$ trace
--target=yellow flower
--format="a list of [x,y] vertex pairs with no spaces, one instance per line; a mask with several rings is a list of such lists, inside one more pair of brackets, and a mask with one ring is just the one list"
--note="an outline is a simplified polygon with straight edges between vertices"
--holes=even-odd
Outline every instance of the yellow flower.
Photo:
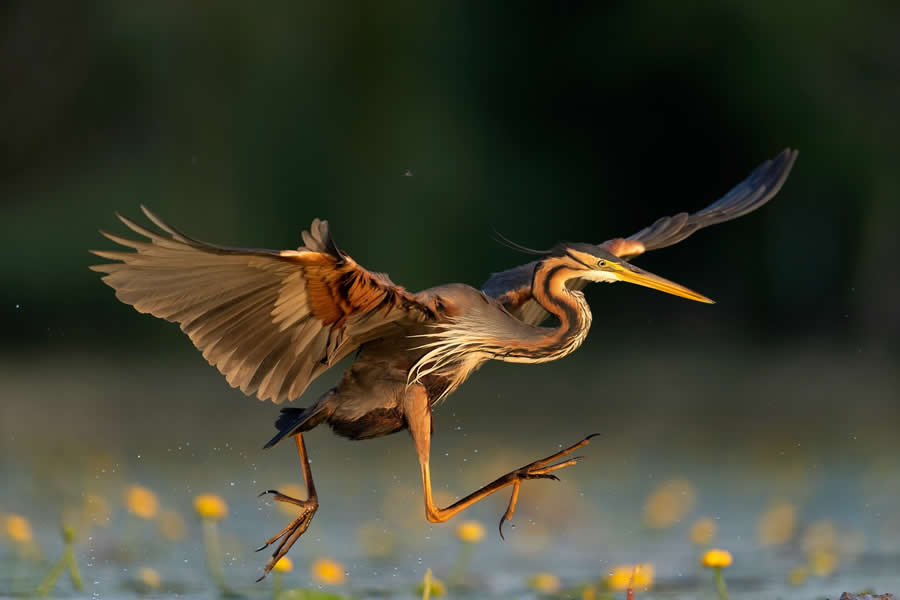
[[796,519],[796,508],[788,502],[778,502],[767,509],[760,518],[757,527],[757,535],[760,542],[763,546],[781,545],[790,541],[794,534]]
[[796,586],[801,585],[805,583],[809,575],[809,569],[804,566],[799,566],[791,570],[788,577],[788,584]]
[[314,561],[311,567],[311,574],[314,579],[321,583],[333,585],[340,584],[345,581],[345,574],[342,565],[330,559],[319,559]]
[[812,552],[809,558],[810,571],[815,575],[822,577],[832,575],[835,571],[838,565],[838,558],[835,553],[827,550],[817,550]]
[[636,565],[621,565],[616,567],[608,574],[607,581],[608,587],[613,590],[626,590],[631,582],[632,588],[646,589],[652,586],[655,574],[655,570],[652,564],[645,563]]
[[678,523],[691,508],[695,502],[696,494],[694,487],[688,480],[679,478],[665,481],[654,490],[648,498],[644,507],[644,522],[648,527],[658,529],[668,528]]
[[147,587],[153,589],[158,589],[161,585],[161,577],[157,571],[148,567],[143,567],[138,570],[138,580]]
[[293,569],[293,562],[288,556],[284,556],[278,560],[275,564],[272,569],[277,572],[291,572]]
[[194,499],[194,508],[197,514],[202,518],[207,519],[220,520],[227,516],[228,510],[227,505],[221,497],[211,494],[198,495]]
[[137,485],[133,485],[126,490],[126,504],[129,511],[139,517],[145,519],[151,519],[156,516],[159,506],[158,500],[155,494],[150,490],[144,487]]
[[463,522],[457,527],[456,532],[457,537],[462,541],[466,543],[477,544],[484,538],[485,534],[484,528],[480,522],[472,520]]
[[14,541],[20,543],[27,543],[32,541],[33,537],[32,529],[28,520],[24,516],[13,514],[9,514],[4,519],[4,528],[6,535]]
[[692,526],[690,532],[690,536],[693,543],[697,545],[706,545],[710,543],[715,536],[717,529],[716,522],[710,518],[700,518]]
[[561,586],[559,578],[551,573],[536,573],[529,577],[528,582],[529,586],[535,591],[542,594],[553,594],[559,591]]
[[185,534],[185,523],[179,513],[173,510],[166,510],[161,513],[159,519],[159,528],[161,533],[167,540],[174,541],[182,539]]
[[702,559],[703,566],[711,568],[725,568],[731,565],[733,561],[733,556],[726,550],[712,549],[703,554]]

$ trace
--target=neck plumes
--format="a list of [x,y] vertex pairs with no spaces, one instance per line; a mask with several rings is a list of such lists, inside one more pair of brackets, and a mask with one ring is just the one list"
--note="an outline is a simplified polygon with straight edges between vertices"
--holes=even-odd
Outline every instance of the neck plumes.
[[537,363],[552,361],[567,355],[577,349],[585,339],[592,322],[592,316],[582,292],[570,290],[565,283],[580,276],[580,272],[568,266],[549,259],[541,262],[536,266],[532,282],[532,297],[546,310],[558,319],[559,323],[558,327],[533,327],[535,335],[515,347],[508,347],[500,359],[510,362],[520,362]]
[[417,382],[430,375],[445,377],[449,383],[440,397],[446,396],[484,361],[493,359],[509,362],[538,363],[551,361],[570,354],[581,345],[591,324],[591,314],[582,293],[568,289],[566,282],[584,273],[565,265],[555,259],[547,259],[536,266],[532,284],[532,298],[559,320],[559,327],[539,327],[528,324],[516,318],[495,301],[474,290],[473,295],[456,316],[449,316],[432,331],[418,336],[424,343],[412,349],[423,353],[409,371],[408,382]]

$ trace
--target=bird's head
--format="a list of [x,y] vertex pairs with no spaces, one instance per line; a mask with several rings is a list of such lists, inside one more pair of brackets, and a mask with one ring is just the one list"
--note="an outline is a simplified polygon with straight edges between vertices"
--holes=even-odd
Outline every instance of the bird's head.
[[643,286],[699,302],[714,303],[714,301],[683,286],[639,268],[613,254],[601,246],[584,243],[559,243],[548,252],[546,260],[577,272],[575,276],[589,281],[602,282],[611,282],[622,281]]

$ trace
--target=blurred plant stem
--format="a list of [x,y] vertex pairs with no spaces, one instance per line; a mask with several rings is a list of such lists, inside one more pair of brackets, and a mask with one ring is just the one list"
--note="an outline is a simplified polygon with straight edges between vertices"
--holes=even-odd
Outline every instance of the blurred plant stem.
[[454,566],[451,572],[452,574],[449,580],[451,586],[456,587],[464,585],[467,572],[473,556],[475,545],[471,543],[461,543]]
[[712,570],[714,571],[714,575],[713,575],[716,586],[717,592],[720,600],[729,600],[727,589],[724,578],[722,574],[722,567],[716,567]]
[[202,523],[204,542],[208,567],[211,578],[220,591],[227,592],[224,575],[224,571],[221,554],[221,548],[217,523],[214,519],[208,518],[203,518]]
[[46,597],[53,588],[59,577],[66,568],[68,569],[73,586],[77,591],[84,591],[83,582],[75,558],[75,543],[76,535],[74,529],[70,527],[64,526],[62,530],[65,545],[63,555],[53,566],[50,571],[38,587],[35,594],[40,597]]
[[430,568],[428,568],[425,573],[423,581],[423,585],[422,600],[429,600],[431,595],[432,579],[432,572]]
[[281,593],[283,588],[283,573],[279,571],[275,571],[273,574],[273,600],[277,600]]

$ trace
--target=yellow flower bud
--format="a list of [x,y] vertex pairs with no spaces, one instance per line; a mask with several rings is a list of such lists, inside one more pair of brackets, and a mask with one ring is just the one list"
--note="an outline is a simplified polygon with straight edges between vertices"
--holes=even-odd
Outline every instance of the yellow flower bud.
[[314,579],[321,583],[333,585],[340,584],[345,581],[345,574],[342,565],[330,559],[318,559],[311,565],[311,574]]
[[614,568],[609,574],[607,578],[607,584],[610,589],[615,590],[626,590],[631,582],[632,587],[638,589],[646,589],[652,586],[654,580],[655,570],[652,564],[645,563],[636,565],[621,565]]
[[228,512],[227,503],[220,497],[213,494],[198,495],[194,499],[194,508],[196,513],[202,518],[207,519],[220,520],[226,517]]
[[646,525],[651,528],[658,529],[670,528],[679,522],[694,504],[696,497],[696,492],[694,487],[687,479],[678,478],[665,481],[652,492],[645,503],[643,518]]
[[536,573],[529,577],[528,582],[529,586],[535,591],[542,594],[553,594],[559,591],[561,587],[560,581],[558,577],[549,573]]
[[138,570],[138,580],[147,587],[153,589],[159,589],[161,585],[161,577],[157,571],[148,567],[143,567]]
[[24,516],[13,514],[5,516],[4,523],[4,529],[7,536],[14,541],[20,543],[24,543],[31,542],[33,538],[33,533],[29,522]]
[[462,541],[466,543],[476,544],[483,540],[485,533],[484,527],[477,521],[465,521],[458,526],[456,530],[457,537]]
[[129,512],[143,519],[151,519],[156,516],[159,506],[158,500],[155,494],[150,490],[144,487],[137,485],[133,485],[126,490],[126,504]]
[[693,543],[701,546],[709,544],[715,536],[717,528],[716,522],[710,518],[700,518],[692,526],[690,532],[690,536]]
[[711,568],[724,568],[730,566],[733,561],[732,555],[727,550],[712,549],[703,554],[702,561],[703,566]]
[[293,569],[293,562],[288,556],[284,556],[278,560],[273,567],[273,570],[277,572],[291,572]]
[[827,550],[815,550],[810,554],[809,559],[810,570],[814,575],[822,577],[832,575],[835,571],[838,565],[838,558],[835,553]]
[[767,509],[760,518],[757,527],[757,535],[760,543],[765,546],[781,545],[790,541],[794,534],[796,522],[796,508],[788,502],[777,502]]

